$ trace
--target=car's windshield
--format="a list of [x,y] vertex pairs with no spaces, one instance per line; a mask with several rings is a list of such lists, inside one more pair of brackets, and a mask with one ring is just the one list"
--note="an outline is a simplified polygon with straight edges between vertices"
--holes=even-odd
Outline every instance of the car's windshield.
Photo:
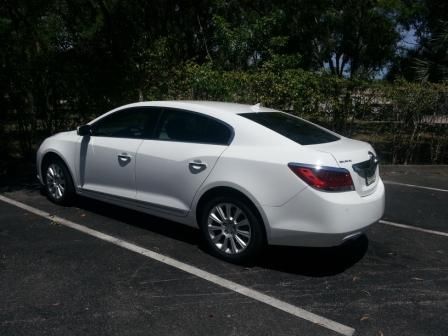
[[261,112],[257,113],[244,113],[239,115],[264,126],[302,145],[311,145],[331,142],[339,140],[339,137],[313,124],[301,119],[282,112]]

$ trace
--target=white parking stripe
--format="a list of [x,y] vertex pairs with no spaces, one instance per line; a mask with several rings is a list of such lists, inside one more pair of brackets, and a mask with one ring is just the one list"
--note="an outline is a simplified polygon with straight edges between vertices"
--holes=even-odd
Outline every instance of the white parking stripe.
[[413,230],[423,232],[437,235],[444,236],[448,237],[448,233],[444,232],[427,229],[422,228],[414,226],[392,222],[385,220],[380,220],[379,222],[383,224],[401,228]]
[[171,266],[230,290],[288,313],[343,335],[351,336],[356,331],[352,328],[307,311],[303,309],[257,291],[234,282],[179,261],[161,254],[109,235],[73,222],[57,216],[53,216],[46,212],[9,198],[4,196],[0,195],[0,200],[57,223],[113,244]]
[[448,192],[448,190],[447,189],[443,189],[431,187],[415,185],[411,184],[402,183],[391,181],[384,180],[383,182],[386,184],[403,186],[415,188],[420,189],[431,190],[433,191]]

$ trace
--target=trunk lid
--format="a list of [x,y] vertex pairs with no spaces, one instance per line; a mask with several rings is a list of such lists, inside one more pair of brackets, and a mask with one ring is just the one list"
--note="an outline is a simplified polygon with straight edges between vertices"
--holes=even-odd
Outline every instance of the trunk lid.
[[323,144],[309,145],[305,147],[327,153],[332,155],[335,159],[340,167],[347,169],[350,173],[356,190],[360,196],[366,196],[374,192],[377,186],[379,178],[379,173],[378,162],[375,151],[370,144],[361,141],[344,138],[340,140]]

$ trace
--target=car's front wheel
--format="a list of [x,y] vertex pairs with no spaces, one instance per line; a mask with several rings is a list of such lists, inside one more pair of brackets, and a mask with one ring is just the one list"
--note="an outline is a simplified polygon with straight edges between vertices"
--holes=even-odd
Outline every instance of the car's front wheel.
[[261,251],[265,244],[264,230],[261,222],[252,207],[243,198],[231,197],[218,197],[213,199],[206,204],[202,212],[201,225],[202,233],[209,249],[213,254],[228,261],[237,263],[246,262],[254,259]]
[[68,169],[61,159],[56,158],[52,158],[45,164],[43,168],[45,189],[48,198],[53,202],[57,204],[66,205],[70,204],[73,199],[75,193],[72,179]]

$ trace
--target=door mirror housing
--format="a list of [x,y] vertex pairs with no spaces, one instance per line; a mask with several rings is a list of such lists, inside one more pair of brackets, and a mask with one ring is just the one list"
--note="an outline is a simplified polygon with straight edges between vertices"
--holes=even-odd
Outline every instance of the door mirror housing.
[[81,136],[90,136],[92,134],[92,130],[90,125],[81,125],[83,126],[78,126],[77,130],[77,134]]

